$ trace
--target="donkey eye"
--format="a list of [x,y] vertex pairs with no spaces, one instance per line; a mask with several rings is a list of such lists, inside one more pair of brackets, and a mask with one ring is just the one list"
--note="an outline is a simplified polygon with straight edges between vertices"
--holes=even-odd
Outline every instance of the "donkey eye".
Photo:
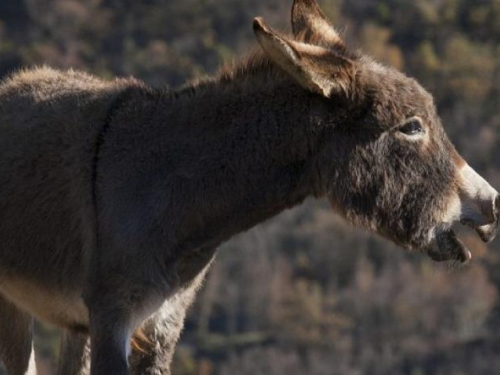
[[420,121],[415,119],[411,120],[403,125],[399,128],[399,131],[405,134],[410,136],[420,134],[424,132],[424,130]]

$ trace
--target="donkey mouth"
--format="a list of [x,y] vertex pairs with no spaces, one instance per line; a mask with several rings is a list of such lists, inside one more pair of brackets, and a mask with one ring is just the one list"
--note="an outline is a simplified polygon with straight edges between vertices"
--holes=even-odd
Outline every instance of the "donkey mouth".
[[[451,228],[447,227],[442,227],[440,228],[435,228],[435,235],[434,240],[427,253],[432,260],[437,261],[457,260],[463,263],[467,262],[473,257],[470,251],[463,242],[459,239]],[[482,240],[487,243],[491,241],[496,237],[498,230],[498,226],[499,220],[498,215],[495,215],[494,223],[478,225],[476,221],[462,218],[460,221],[461,224],[473,228]]]
[[495,221],[492,224],[478,225],[472,220],[466,219],[461,219],[460,222],[463,225],[465,225],[475,229],[480,238],[486,243],[490,242],[496,237],[498,230],[498,217],[495,217]]

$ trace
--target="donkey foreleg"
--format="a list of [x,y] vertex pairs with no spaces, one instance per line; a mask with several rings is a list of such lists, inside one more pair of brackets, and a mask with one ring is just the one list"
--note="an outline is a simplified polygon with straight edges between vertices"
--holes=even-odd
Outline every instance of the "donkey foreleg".
[[[187,294],[184,298],[175,298],[164,303],[162,307],[142,324],[140,329],[141,335],[133,339],[136,343],[136,347],[132,346],[132,351],[129,356],[129,375],[170,375],[170,366],[176,343],[181,333],[186,309],[184,304],[180,305],[179,300],[186,300]],[[62,336],[58,370],[57,375],[90,375],[90,341],[87,335],[65,331]]]
[[116,261],[114,270],[110,270],[103,276],[98,270],[92,280],[89,291],[85,294],[85,298],[90,317],[91,375],[126,375],[128,367],[128,358],[131,351],[131,340],[134,333],[144,321],[158,310],[171,292],[173,284],[162,280],[155,270],[155,265],[145,264],[144,268],[132,267],[138,263],[135,259],[125,259],[123,269]]
[[184,266],[180,267],[181,273],[188,281],[182,289],[178,291],[165,301],[159,310],[146,320],[142,326],[142,330],[146,337],[148,342],[144,343],[145,346],[139,350],[134,350],[130,358],[130,373],[133,375],[171,375],[170,367],[175,348],[183,328],[187,309],[191,304],[215,255],[215,248],[197,252],[197,256],[188,258],[189,267]]
[[8,375],[36,375],[36,370],[33,346],[33,318],[20,310],[1,296],[0,297],[0,358],[4,365]]
[[91,362],[91,375],[126,375],[128,367],[127,361],[131,350],[130,341],[135,331],[142,325],[147,338],[145,353],[138,352],[130,356],[131,373],[145,375],[169,375],[169,367],[175,346],[181,332],[187,307],[191,304],[195,294],[215,254],[215,248],[202,248],[188,252],[175,259],[162,261],[157,252],[140,250],[131,246],[127,249],[118,250],[113,246],[104,246],[108,251],[96,253],[95,263],[90,267],[93,271],[85,297],[90,317]]
[[114,303],[109,309],[103,306],[97,307],[91,304],[89,309],[90,311],[90,330],[91,352],[91,375],[126,375],[128,370],[127,358],[130,351],[130,341],[132,333],[130,314],[121,304]]
[[176,344],[180,336],[183,326],[187,306],[179,303],[180,295],[176,295],[165,302],[159,311],[145,321],[141,328],[143,334],[145,335],[146,339],[139,342],[139,348],[133,350],[130,359],[130,373],[133,375],[171,375],[170,367]]

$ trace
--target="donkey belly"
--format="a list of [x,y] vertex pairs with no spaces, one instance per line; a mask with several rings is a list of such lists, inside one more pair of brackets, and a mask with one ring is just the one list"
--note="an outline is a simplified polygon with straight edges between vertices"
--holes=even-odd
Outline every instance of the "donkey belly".
[[[42,151],[42,146],[34,156],[26,148],[24,155],[14,160],[11,155],[3,154],[0,140],[0,293],[20,308],[39,318],[68,328],[81,329],[87,326],[87,310],[81,297],[87,272],[87,260],[94,244],[92,205],[88,198],[91,194],[84,174],[78,176],[76,171],[84,169],[74,158],[63,159],[64,150],[60,150],[63,154],[57,155],[57,147],[52,145],[52,150]],[[74,168],[76,175],[72,175],[68,168]]]
[[4,278],[0,283],[0,293],[18,307],[39,319],[65,328],[77,331],[88,331],[88,310],[78,290],[59,290],[45,287],[39,283],[17,278]]
[[[94,242],[91,204],[85,201],[87,187],[84,182],[72,177],[67,170],[64,161],[57,158],[52,162],[45,157],[51,158],[50,151],[39,157],[29,155],[28,150],[24,156],[8,165],[2,161],[10,158],[2,153],[0,141],[0,289],[9,299],[16,300],[13,296],[22,294],[34,299],[33,306],[41,306],[45,300],[58,301],[47,291],[54,291],[53,295],[67,295],[69,291],[80,291],[86,276],[87,260]],[[73,163],[75,169],[79,168],[78,164]]]

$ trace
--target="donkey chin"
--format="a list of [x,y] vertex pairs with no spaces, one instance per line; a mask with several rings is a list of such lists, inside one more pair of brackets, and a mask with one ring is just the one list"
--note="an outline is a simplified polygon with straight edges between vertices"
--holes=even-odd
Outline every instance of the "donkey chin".
[[458,192],[453,198],[441,223],[430,230],[429,237],[429,244],[424,250],[434,261],[457,260],[464,263],[471,259],[472,254],[451,228],[452,224],[457,222],[475,229],[481,239],[485,242],[491,242],[497,234],[500,208],[500,196],[494,188],[468,165],[464,163],[460,170],[460,182]]

